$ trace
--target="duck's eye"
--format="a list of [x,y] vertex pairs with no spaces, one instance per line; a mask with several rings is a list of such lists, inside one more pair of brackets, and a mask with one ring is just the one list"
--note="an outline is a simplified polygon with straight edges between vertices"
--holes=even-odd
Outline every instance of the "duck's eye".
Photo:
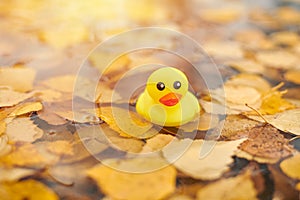
[[157,86],[157,89],[161,91],[165,89],[165,84],[161,82],[158,82],[156,86]]
[[181,82],[179,81],[175,81],[173,85],[173,86],[175,89],[179,89],[181,86]]

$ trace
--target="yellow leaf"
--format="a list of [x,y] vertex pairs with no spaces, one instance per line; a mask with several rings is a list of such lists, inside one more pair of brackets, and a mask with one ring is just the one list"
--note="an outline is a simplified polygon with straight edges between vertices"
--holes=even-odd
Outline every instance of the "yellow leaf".
[[227,81],[226,81],[225,85],[240,86],[238,85],[247,86],[253,88],[262,93],[268,92],[271,88],[270,84],[264,79],[261,76],[252,74],[246,74],[242,73],[232,77]]
[[207,21],[214,23],[228,23],[232,22],[236,20],[241,16],[242,12],[241,8],[238,4],[237,6],[233,6],[229,7],[230,6],[224,7],[219,7],[212,9],[208,9],[208,8],[200,10],[200,17]]
[[203,131],[211,129],[217,126],[219,122],[219,120],[218,116],[213,114],[208,113],[204,113],[200,115],[199,120],[190,122],[181,126],[180,125],[180,129],[184,130],[186,132],[191,132],[195,130],[198,130]]
[[[216,142],[216,145],[210,144],[212,149],[204,158],[200,158],[200,153],[203,148],[207,148],[204,144],[209,142],[202,140],[197,140],[193,141],[186,151],[174,162],[174,166],[181,171],[190,176],[196,179],[207,180],[213,180],[221,177],[223,173],[229,170],[229,166],[233,161],[232,157],[237,148],[245,139],[239,139],[241,140],[222,142]],[[175,148],[177,150],[179,149],[174,146],[182,146],[179,144],[188,143],[190,139],[183,139],[185,140],[176,141],[171,143],[167,149],[166,147],[163,151],[164,157],[170,162],[173,160]]]
[[296,179],[300,180],[300,172],[299,168],[300,164],[300,154],[297,154],[293,156],[284,160],[280,163],[280,167],[283,172],[288,176],[294,179]]
[[[176,170],[170,165],[161,169],[161,165],[165,163],[161,159],[155,158],[135,158],[137,159],[121,160],[110,160],[106,161],[105,165],[98,165],[88,170],[87,174],[96,181],[99,187],[105,194],[114,199],[120,199],[143,200],[153,199],[154,200],[163,199],[175,191],[176,174]],[[154,166],[157,170],[146,173],[133,173],[135,169],[139,170],[139,167],[145,168],[144,167],[148,168],[149,165],[149,169]],[[125,172],[129,170],[131,172]]]
[[14,110],[10,113],[9,117],[14,117],[25,114],[35,111],[39,111],[42,110],[43,106],[40,102],[27,102],[17,106],[15,110]]
[[48,89],[44,89],[46,90],[41,90],[36,93],[43,102],[50,102],[55,101],[60,99],[62,95],[60,92],[54,90]]
[[63,48],[76,44],[86,41],[87,41],[89,35],[88,30],[86,26],[80,23],[72,22],[70,19],[68,23],[56,24],[58,25],[50,27],[46,28],[39,33],[39,38],[43,41],[52,46],[58,48]]
[[8,143],[8,137],[6,135],[2,135],[1,137],[0,135],[0,157],[6,155],[10,152],[11,152],[12,148],[13,147],[9,144]]
[[289,31],[279,31],[281,32],[276,32],[271,35],[271,39],[273,40],[276,45],[290,45],[292,46],[298,43],[299,39],[299,37],[297,33]]
[[8,89],[0,88],[0,107],[4,107],[13,106],[33,96],[33,93],[22,93],[14,91],[10,89]]
[[204,199],[219,200],[256,200],[257,190],[256,192],[255,186],[252,180],[251,181],[251,176],[249,172],[247,172],[247,173],[239,175],[235,177],[223,179],[219,181],[209,184],[206,186],[200,189],[197,193],[197,199],[200,200]]
[[231,61],[226,64],[233,68],[239,70],[241,72],[253,74],[263,74],[265,69],[264,68],[262,65],[254,61],[250,60],[242,60],[238,61]]
[[171,135],[161,134],[159,134],[147,140],[147,142],[143,148],[143,153],[150,152],[160,151],[161,150],[173,140],[174,140],[175,137]]
[[260,121],[261,122],[265,122],[265,121],[266,118],[267,122],[275,127],[280,130],[286,132],[291,133],[296,135],[300,135],[300,122],[299,124],[300,118],[300,109],[290,109],[292,110],[288,110],[272,115],[264,115],[264,117],[265,119],[262,119],[261,116],[256,116],[252,115],[246,116],[254,120]]
[[208,54],[218,58],[226,58],[239,59],[243,58],[243,52],[238,42],[227,42],[217,41],[215,42],[209,42],[204,45],[204,49],[208,52]]
[[34,145],[29,143],[26,143],[20,146],[16,146],[14,150],[10,153],[2,157],[0,157],[0,162],[8,166],[23,166],[27,167],[32,166],[37,166],[41,167],[45,166],[46,162],[46,160],[39,152]]
[[6,129],[6,125],[5,121],[0,121],[0,136],[4,133]]
[[153,124],[143,119],[136,113],[131,111],[116,107],[101,107],[100,110],[99,117],[107,123],[110,127],[112,129],[117,132],[122,136],[126,137],[147,138],[149,138],[157,134],[158,132],[157,130],[153,128]]
[[297,84],[300,84],[300,70],[289,70],[291,71],[288,71],[284,74],[284,78],[288,81],[290,81]]
[[8,182],[0,183],[0,195],[2,200],[19,200],[23,199],[38,200],[42,200],[40,199],[47,200],[58,200],[59,198],[53,191],[41,183],[37,181],[29,179],[30,180],[26,180],[18,182]]
[[33,169],[20,168],[14,167],[7,167],[9,168],[4,167],[0,167],[0,174],[1,174],[0,178],[0,182],[7,181],[17,181],[22,178],[35,174],[37,172]]
[[10,87],[14,90],[20,92],[26,92],[32,90],[33,86],[33,82],[36,74],[35,70],[31,69],[32,68],[16,67],[1,67],[0,70],[0,86],[6,86]]
[[73,92],[74,85],[76,78],[76,76],[72,75],[67,75],[63,76],[59,76],[50,78],[44,81],[43,80],[43,84],[52,89],[55,90],[62,92]]
[[74,154],[73,147],[73,143],[72,145],[70,141],[61,140],[57,140],[59,141],[51,142],[46,144],[47,148],[48,151],[57,155],[61,156],[65,155],[72,156]]
[[29,142],[33,142],[43,136],[43,131],[34,124],[32,123],[34,122],[29,119],[31,118],[16,118],[7,124],[6,133],[8,136],[10,141],[18,141]]
[[280,69],[288,69],[295,68],[299,62],[299,58],[294,54],[291,53],[287,51],[281,50],[274,50],[272,51],[265,51],[259,52],[256,54],[257,60],[265,66]]
[[291,103],[283,98],[281,97],[287,92],[285,91],[279,91],[272,89],[262,97],[262,104],[259,110],[260,113],[263,114],[273,114],[284,111],[286,110],[295,108],[295,106]]

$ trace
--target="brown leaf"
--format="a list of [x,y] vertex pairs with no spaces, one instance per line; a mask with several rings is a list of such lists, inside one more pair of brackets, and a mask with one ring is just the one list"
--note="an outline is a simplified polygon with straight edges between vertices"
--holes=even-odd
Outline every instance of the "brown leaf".
[[246,141],[241,144],[239,148],[246,153],[250,154],[250,157],[245,156],[246,154],[241,153],[237,153],[238,156],[251,160],[255,160],[259,162],[268,163],[273,163],[278,161],[278,160],[291,154],[291,148],[288,143],[288,140],[284,138],[284,136],[275,128],[271,126],[267,125],[268,126],[258,127],[253,128],[248,132],[249,137]]

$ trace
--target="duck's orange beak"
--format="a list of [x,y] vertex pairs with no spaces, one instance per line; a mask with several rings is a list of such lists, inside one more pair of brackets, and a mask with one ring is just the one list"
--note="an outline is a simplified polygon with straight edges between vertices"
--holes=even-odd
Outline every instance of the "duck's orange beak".
[[176,105],[179,101],[182,95],[173,93],[171,93],[173,92],[169,93],[159,99],[159,102],[167,106],[172,106]]

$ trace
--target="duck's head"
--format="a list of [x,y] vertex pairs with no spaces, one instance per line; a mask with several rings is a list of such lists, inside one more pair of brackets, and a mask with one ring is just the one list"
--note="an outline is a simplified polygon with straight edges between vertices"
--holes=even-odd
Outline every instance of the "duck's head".
[[149,77],[147,82],[146,89],[148,93],[156,103],[160,103],[166,106],[175,106],[186,93],[187,93],[188,89],[188,80],[184,73],[179,70],[175,68],[169,67],[164,67],[166,68],[161,68],[153,72]]

